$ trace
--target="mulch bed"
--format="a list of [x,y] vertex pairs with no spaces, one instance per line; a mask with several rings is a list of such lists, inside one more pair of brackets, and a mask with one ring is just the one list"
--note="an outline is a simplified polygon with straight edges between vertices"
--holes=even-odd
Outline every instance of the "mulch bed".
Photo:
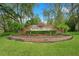
[[47,36],[48,35],[44,36],[46,35],[42,36],[44,35],[37,36],[33,36],[21,35],[13,35],[15,36],[10,36],[7,38],[14,40],[18,40],[28,42],[54,42],[59,41],[68,40],[72,38],[72,36],[66,35],[59,35]]

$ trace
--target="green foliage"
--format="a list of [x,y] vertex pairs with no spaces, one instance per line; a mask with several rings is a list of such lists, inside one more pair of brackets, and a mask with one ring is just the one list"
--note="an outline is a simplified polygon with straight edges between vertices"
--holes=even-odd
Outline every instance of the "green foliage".
[[36,24],[40,23],[41,20],[38,18],[34,18],[31,20],[31,24]]
[[15,22],[10,22],[12,21],[8,22],[9,28],[8,26],[8,31],[11,32],[18,32],[22,27],[23,29],[23,25],[19,23]]
[[47,24],[51,24],[52,26],[53,22],[54,24],[53,19],[49,19],[51,20],[47,20]]
[[71,7],[70,13],[71,15],[68,22],[68,26],[70,27],[70,31],[79,31],[79,4],[73,4],[72,2]]
[[30,20],[26,21],[26,25],[25,26],[31,25],[38,24],[42,21],[40,19],[37,15],[37,17],[33,18]]
[[3,32],[5,33],[1,33],[0,36],[0,37],[4,36],[15,35],[17,33],[13,32]]
[[14,22],[13,25],[13,30],[17,32],[23,27],[23,25],[16,22]]
[[75,27],[75,30],[78,31],[79,31],[79,23],[78,21]]
[[75,14],[71,15],[68,21],[67,20],[67,24],[70,28],[70,31],[75,31],[75,27],[78,21],[77,19],[77,15],[73,15]]
[[55,22],[56,24],[60,24],[60,23],[64,22],[64,15],[61,8],[61,4],[57,3],[58,4],[54,4],[56,5],[55,10],[56,15],[55,16]]
[[[0,19],[1,17],[0,24],[1,26],[0,27],[2,27],[5,33],[6,32],[12,32],[10,31],[15,32],[17,32],[23,27],[24,23],[23,24],[24,18],[25,16],[29,18],[33,16],[33,12],[32,11],[34,4],[23,4],[25,3],[21,4],[16,3],[14,4],[9,4],[4,3],[0,4],[0,12],[1,16]],[[8,21],[7,22],[7,20],[8,20]]]
[[[56,33],[56,31],[27,31],[26,34],[28,35],[37,34],[45,34],[50,35],[51,32],[51,35],[55,35]],[[31,33],[32,34],[30,34],[30,33]]]
[[64,32],[67,32],[69,29],[68,25],[64,24],[66,23],[60,23],[62,24],[58,24],[57,27],[59,30],[64,30]]

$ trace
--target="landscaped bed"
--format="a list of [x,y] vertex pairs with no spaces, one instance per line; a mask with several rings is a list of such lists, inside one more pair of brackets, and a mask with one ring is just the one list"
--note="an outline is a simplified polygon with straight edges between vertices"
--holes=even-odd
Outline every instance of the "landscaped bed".
[[30,36],[26,35],[19,35],[9,36],[9,39],[16,40],[18,40],[28,42],[54,42],[59,41],[68,40],[72,38],[72,36],[66,35],[55,35],[51,36],[45,35],[38,34],[40,35],[30,35],[32,36],[28,35]]

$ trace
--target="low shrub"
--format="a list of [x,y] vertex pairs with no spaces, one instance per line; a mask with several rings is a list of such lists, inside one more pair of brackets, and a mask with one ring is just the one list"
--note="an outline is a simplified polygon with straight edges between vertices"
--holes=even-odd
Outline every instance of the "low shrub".
[[14,32],[5,32],[1,34],[0,35],[1,36],[7,36],[17,34]]
[[59,24],[56,26],[58,29],[59,30],[62,32],[67,32],[69,29],[68,25],[64,24],[66,23],[62,23],[60,24]]
[[27,31],[26,34],[28,35],[39,34],[44,34],[49,35],[53,35],[57,32],[55,31]]

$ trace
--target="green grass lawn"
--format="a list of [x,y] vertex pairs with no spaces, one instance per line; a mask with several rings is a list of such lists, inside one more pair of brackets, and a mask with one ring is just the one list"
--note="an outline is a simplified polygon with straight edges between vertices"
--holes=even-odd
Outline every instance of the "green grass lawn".
[[28,56],[38,56],[36,55],[41,56],[54,56],[59,55],[57,56],[61,55],[64,56],[65,55],[69,56],[70,55],[79,55],[79,31],[78,33],[74,32],[74,34],[73,32],[69,33],[67,33],[73,35],[73,39],[71,40],[57,42],[51,43],[39,43],[25,42],[10,40],[9,40],[5,37],[0,37],[0,55],[6,55],[7,57],[7,55],[11,56],[9,55],[14,56],[12,55],[17,56],[19,55],[20,56],[25,56],[23,55]]

